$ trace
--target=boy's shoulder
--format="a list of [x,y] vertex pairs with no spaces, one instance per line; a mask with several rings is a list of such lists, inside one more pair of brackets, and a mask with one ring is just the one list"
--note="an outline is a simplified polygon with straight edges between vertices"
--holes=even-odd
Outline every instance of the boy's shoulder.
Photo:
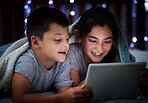
[[21,55],[18,59],[17,62],[23,61],[23,62],[27,61],[31,63],[32,59],[33,61],[37,59],[35,56],[35,55],[32,50],[33,49],[29,49]]
[[21,55],[18,59],[15,64],[15,68],[14,71],[19,73],[26,77],[27,77],[28,74],[34,74],[35,72],[35,68],[40,67],[40,65],[38,61],[37,56],[36,58],[34,53],[33,55],[33,51],[30,49],[29,49]]

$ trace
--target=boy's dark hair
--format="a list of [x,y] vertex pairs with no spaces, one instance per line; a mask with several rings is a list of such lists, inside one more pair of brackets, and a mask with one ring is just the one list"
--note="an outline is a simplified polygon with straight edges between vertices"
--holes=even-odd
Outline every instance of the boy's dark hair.
[[33,35],[37,36],[41,39],[43,38],[43,34],[49,30],[50,30],[50,26],[52,23],[56,23],[62,26],[63,27],[65,27],[69,25],[69,22],[65,14],[63,13],[59,10],[54,8],[45,7],[41,7],[35,10],[28,16],[27,27],[27,36],[29,43],[30,47],[31,45],[31,36]]

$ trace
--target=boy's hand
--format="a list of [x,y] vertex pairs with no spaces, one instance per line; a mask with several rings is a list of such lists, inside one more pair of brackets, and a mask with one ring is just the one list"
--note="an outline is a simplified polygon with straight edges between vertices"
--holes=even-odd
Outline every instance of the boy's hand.
[[93,93],[91,89],[89,88],[84,88],[84,86],[80,87],[74,87],[69,89],[65,92],[63,92],[63,103],[85,103],[90,101],[91,98],[92,100],[93,94]]
[[140,73],[140,77],[137,82],[137,84],[140,89],[140,95],[148,95],[148,69],[145,69],[144,71]]

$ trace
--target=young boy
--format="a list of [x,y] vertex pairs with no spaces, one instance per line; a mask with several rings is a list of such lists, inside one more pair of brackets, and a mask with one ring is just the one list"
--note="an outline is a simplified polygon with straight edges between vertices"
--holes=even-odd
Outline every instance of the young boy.
[[[69,46],[68,42],[69,36],[68,24],[69,24],[67,17],[60,11],[56,9],[52,8],[44,7],[42,7],[32,12],[28,18],[27,27],[27,36],[30,46],[30,48],[24,53],[20,56],[16,63],[15,68],[12,84],[12,88],[13,100],[16,103],[22,103],[22,102],[26,103],[31,102],[31,103],[46,102],[56,102],[65,103],[76,102],[76,103],[80,102],[84,102],[90,100],[91,96],[91,91],[90,89],[86,89],[82,87],[77,87],[71,88],[73,81],[70,80],[69,73],[70,69],[69,62],[67,59],[65,62],[67,51],[68,53]],[[61,93],[49,95],[52,85]],[[64,63],[59,63],[59,62],[63,62]],[[48,94],[43,94],[46,93]]]

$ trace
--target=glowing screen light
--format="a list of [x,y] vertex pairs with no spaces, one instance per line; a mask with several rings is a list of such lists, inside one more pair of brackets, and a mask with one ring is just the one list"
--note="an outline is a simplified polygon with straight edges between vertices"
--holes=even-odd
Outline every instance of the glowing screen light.
[[132,39],[132,40],[135,44],[137,41],[137,37],[134,36]]
[[70,14],[72,16],[76,15],[75,14],[75,11],[71,11]]

